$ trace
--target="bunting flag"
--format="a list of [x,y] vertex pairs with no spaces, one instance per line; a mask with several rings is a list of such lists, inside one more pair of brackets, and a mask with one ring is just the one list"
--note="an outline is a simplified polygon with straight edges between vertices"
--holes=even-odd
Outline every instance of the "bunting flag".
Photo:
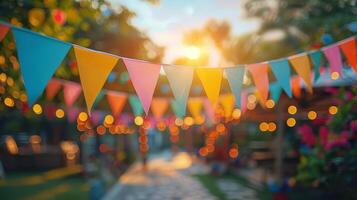
[[235,67],[227,68],[225,69],[225,73],[227,77],[232,93],[234,94],[236,106],[239,108],[241,108],[241,91],[243,83],[243,80],[245,72],[245,67],[241,66],[237,66],[239,67]]
[[253,78],[255,85],[260,96],[262,101],[264,102],[264,106],[267,100],[268,96],[269,87],[268,70],[268,63],[256,63],[258,64],[253,64],[247,65],[247,68],[250,72]]
[[8,26],[4,24],[0,23],[0,41],[2,41],[5,37],[9,30],[10,29],[9,26]]
[[196,68],[196,72],[202,84],[207,96],[213,106],[214,105],[216,104],[219,96],[221,86],[221,82],[223,73],[223,70],[220,68]]
[[67,120],[71,123],[75,122],[80,111],[79,108],[74,107],[70,107],[66,109],[67,116]]
[[195,98],[189,98],[188,103],[188,108],[191,114],[195,119],[201,117],[202,103],[203,105],[202,99],[197,97]]
[[107,100],[111,109],[113,116],[115,117],[119,115],[124,107],[127,99],[127,95],[125,95],[125,94],[113,91],[109,91],[106,93],[107,99]]
[[220,103],[222,106],[224,110],[225,116],[227,118],[231,117],[234,107],[234,96],[231,94],[226,94],[221,96],[220,97]]
[[311,71],[310,66],[310,62],[307,54],[300,54],[302,55],[297,55],[289,58],[290,63],[291,61],[292,66],[300,77],[303,79],[306,84],[308,92],[311,93],[312,93]]
[[182,119],[186,114],[186,104],[182,104],[184,103],[182,101],[178,101],[174,99],[171,102],[171,107],[176,117],[180,118]]
[[205,113],[208,118],[213,123],[217,122],[216,121],[215,116],[215,112],[217,104],[212,104],[209,99],[205,98],[204,97],[203,104],[205,111]]
[[71,107],[76,100],[79,96],[82,90],[81,85],[77,83],[73,82],[66,81],[64,84],[64,100],[67,107]]
[[123,57],[123,61],[127,69],[131,79],[131,81],[138,96],[146,114],[147,116],[149,111],[149,110],[155,89],[159,75],[161,65],[154,64],[146,62],[129,59],[124,59]]
[[300,77],[293,77],[295,78],[291,78],[291,82],[292,92],[294,97],[299,98],[301,97],[301,92]]
[[309,54],[314,68],[314,82],[316,82],[320,76],[320,68],[321,62],[320,64],[321,58],[321,51],[317,50],[317,51],[312,52]]
[[101,101],[105,94],[105,93],[102,89],[97,96],[93,104],[93,107],[96,107],[100,101]]
[[345,40],[341,42],[340,42],[339,46],[344,54],[347,60],[348,65],[352,68],[353,68],[356,73],[357,73],[357,54],[356,45],[356,41],[355,37],[351,37],[351,38]]
[[162,119],[163,115],[164,115],[169,105],[169,101],[165,98],[153,98],[151,106],[151,110],[153,114],[153,116],[157,119]]
[[[193,68],[187,67],[183,67],[179,68],[171,66],[165,65],[163,68],[165,72],[167,77],[174,96],[176,100],[175,99],[176,103],[180,105],[179,107],[182,107],[186,108],[187,102],[193,77]],[[183,117],[186,113],[186,109],[183,109],[182,111],[183,113]]]
[[247,109],[247,103],[248,93],[245,91],[244,90],[241,94],[241,99],[242,97],[241,102],[241,109],[242,113],[246,113],[245,112]]
[[292,97],[292,93],[290,83],[290,74],[291,74],[290,70],[290,66],[288,60],[284,59],[279,59],[281,60],[277,60],[269,62],[270,67],[277,80],[277,82],[284,90],[286,94],[290,97]]
[[129,96],[129,102],[132,108],[133,112],[135,116],[141,116],[143,112],[143,110],[140,100],[137,96],[133,95]]
[[47,87],[46,88],[46,96],[47,100],[52,100],[56,95],[61,88],[62,85],[60,81],[56,79],[51,79],[48,83]]
[[342,73],[341,74],[342,67],[342,61],[339,49],[337,45],[336,44],[322,49],[330,65],[330,73],[337,72],[338,72],[341,77]]
[[62,61],[67,54],[71,47],[71,44],[54,39],[53,38],[45,37],[23,29],[14,27],[12,30],[15,38],[17,51],[24,83],[28,98],[28,102],[30,106],[33,105],[36,100],[42,93],[55,71]]
[[[272,83],[274,84],[270,84],[270,98],[276,103],[278,103],[279,100],[282,92],[282,89],[278,83]],[[289,80],[289,84],[290,86],[290,82]]]
[[89,113],[98,94],[104,85],[105,81],[106,81],[109,74],[112,70],[116,64],[118,60],[118,58],[111,55],[91,50],[78,46],[74,46],[74,50],[77,62],[81,82],[86,103],[87,107]]

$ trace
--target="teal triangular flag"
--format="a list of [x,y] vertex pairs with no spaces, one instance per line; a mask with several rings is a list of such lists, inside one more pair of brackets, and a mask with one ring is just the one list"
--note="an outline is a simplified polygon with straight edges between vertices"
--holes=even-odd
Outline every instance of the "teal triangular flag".
[[180,108],[182,108],[182,111],[180,111],[183,116],[186,114],[186,106],[192,82],[193,76],[193,68],[189,67],[176,67],[167,65],[163,66],[163,67],[167,77],[174,96],[176,101]]
[[93,107],[96,107],[103,97],[104,97],[105,93],[102,89],[97,96],[93,104]]
[[176,116],[177,117],[182,119],[185,115],[186,113],[186,104],[183,104],[183,101],[178,101],[174,99],[171,102],[171,104],[173,111]]
[[30,31],[15,27],[13,27],[13,31],[16,43],[17,50],[23,79],[28,98],[28,102],[30,106],[33,104],[42,93],[58,66],[59,66],[71,47],[70,43],[63,42],[56,39],[40,35]]
[[290,83],[290,66],[288,60],[284,59],[279,59],[281,60],[270,61],[269,63],[270,67],[276,78],[278,83],[284,90],[289,97],[292,97],[292,93]]
[[321,56],[321,51],[317,50],[317,51],[312,52],[309,54],[314,68],[314,81],[315,83],[320,76],[320,71],[319,71]]
[[243,81],[244,76],[245,72],[245,67],[241,66],[236,66],[238,67],[234,67],[226,68],[225,71],[227,77],[231,90],[235,97],[235,102],[237,107],[240,108],[241,108],[241,92]]
[[270,84],[270,98],[276,103],[278,103],[279,100],[282,92],[282,88],[280,87],[278,83],[274,83]]
[[133,110],[134,115],[137,116],[141,116],[143,113],[143,109],[139,98],[137,97],[139,96],[132,95],[130,96],[129,97],[129,102]]

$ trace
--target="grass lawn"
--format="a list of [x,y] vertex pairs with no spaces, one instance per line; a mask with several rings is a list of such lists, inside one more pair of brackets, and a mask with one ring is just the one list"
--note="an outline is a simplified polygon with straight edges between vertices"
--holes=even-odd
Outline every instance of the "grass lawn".
[[222,180],[226,179],[231,180],[243,186],[248,187],[256,191],[258,199],[265,200],[271,199],[271,193],[269,193],[267,189],[258,189],[249,184],[248,181],[241,177],[234,175],[228,174],[230,175],[214,176],[208,174],[204,174],[206,175],[194,175],[194,177],[198,179],[208,190],[208,191],[219,199],[221,200],[225,200],[227,199],[225,194],[220,189],[217,184],[218,181],[224,179]]
[[88,193],[89,187],[85,180],[81,177],[77,175],[70,176],[52,180],[45,181],[41,181],[38,177],[40,177],[42,173],[33,173],[26,172],[22,173],[11,173],[7,174],[5,181],[0,184],[0,199],[10,199],[14,200],[21,199],[34,199],[38,200],[47,199],[88,199]]

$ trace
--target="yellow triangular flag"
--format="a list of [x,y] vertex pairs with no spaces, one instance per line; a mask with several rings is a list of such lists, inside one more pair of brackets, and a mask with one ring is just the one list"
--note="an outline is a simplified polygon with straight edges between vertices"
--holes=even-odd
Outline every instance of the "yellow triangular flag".
[[225,94],[220,97],[220,102],[223,107],[225,115],[226,119],[227,118],[231,117],[232,111],[233,113],[234,103],[234,96],[231,94]]
[[307,89],[309,93],[312,93],[311,73],[311,66],[310,61],[307,54],[303,54],[301,55],[297,55],[289,58],[289,60],[292,66],[300,77],[304,80],[307,86]]
[[197,98],[189,98],[188,103],[188,108],[194,118],[199,118],[201,115],[201,113],[203,102],[201,98],[195,97]]
[[220,68],[197,68],[196,71],[197,74],[202,83],[204,89],[208,98],[213,105],[216,104],[219,96],[221,86],[221,82],[223,73],[223,70]]
[[98,94],[102,88],[109,74],[118,61],[118,58],[111,55],[95,51],[78,46],[74,46],[74,50],[76,58],[79,71],[80,79],[83,90],[84,95],[87,106],[88,112],[89,113]]

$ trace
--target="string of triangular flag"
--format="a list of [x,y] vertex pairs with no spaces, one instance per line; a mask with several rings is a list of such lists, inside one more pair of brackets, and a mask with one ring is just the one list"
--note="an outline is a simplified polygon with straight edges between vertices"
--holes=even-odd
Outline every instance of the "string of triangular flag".
[[[336,76],[342,76],[342,57],[340,51],[344,54],[348,65],[357,73],[356,40],[354,36],[314,51],[291,56],[286,58],[258,63],[231,67],[210,68],[206,67],[193,67],[162,64],[156,64],[141,60],[128,58],[86,48],[43,35],[5,23],[0,23],[0,39],[1,41],[11,29],[15,38],[21,70],[30,106],[34,103],[43,91],[56,70],[69,51],[73,47],[79,70],[81,85],[89,114],[95,101],[110,73],[120,58],[124,63],[144,112],[148,115],[161,67],[165,71],[175,98],[175,109],[183,110],[178,115],[184,115],[194,72],[198,75],[207,96],[213,107],[217,102],[220,94],[221,82],[225,72],[234,96],[236,106],[241,106],[241,90],[244,74],[247,70],[251,75],[257,90],[257,96],[262,103],[267,101],[269,94],[269,70],[271,69],[279,85],[289,97],[298,95],[296,80],[291,78],[291,67],[304,80],[308,91],[312,93],[311,71],[314,67],[314,79],[319,76],[319,70],[321,63],[322,51],[330,66],[330,73]],[[74,96],[69,95],[64,99],[68,104],[73,103]],[[135,105],[134,98],[129,98],[130,103]],[[135,110],[134,114],[139,114],[141,110]]]

